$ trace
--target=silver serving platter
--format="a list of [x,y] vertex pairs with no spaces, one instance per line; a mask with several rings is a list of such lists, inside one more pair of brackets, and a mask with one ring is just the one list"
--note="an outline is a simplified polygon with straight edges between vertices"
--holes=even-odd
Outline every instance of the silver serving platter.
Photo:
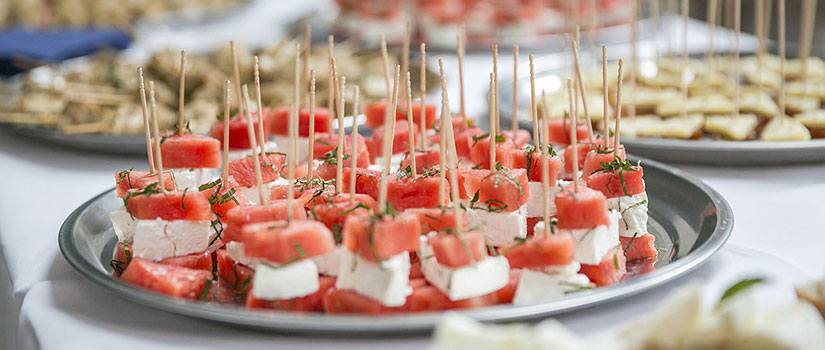
[[38,141],[43,141],[58,146],[62,146],[84,151],[98,153],[105,153],[127,155],[146,155],[145,137],[141,136],[101,134],[94,133],[86,134],[67,134],[58,129],[46,127],[21,125],[5,125],[6,128],[19,135]]
[[[655,270],[632,278],[614,286],[575,293],[549,302],[517,306],[508,304],[458,312],[478,320],[502,322],[536,319],[618,300],[655,287],[679,277],[703,264],[724,244],[732,231],[734,213],[720,194],[696,178],[676,169],[651,160],[642,159],[650,204],[649,231],[656,236],[656,245],[660,252]],[[116,196],[114,190],[110,189],[96,196],[75,210],[66,220],[60,229],[59,242],[61,252],[72,267],[92,282],[128,300],[169,312],[250,328],[291,333],[353,335],[401,334],[428,332],[433,328],[443,313],[436,312],[382,316],[348,316],[247,310],[243,308],[176,299],[137,288],[113,278],[109,264],[114,246],[117,240],[107,214],[123,204]]]

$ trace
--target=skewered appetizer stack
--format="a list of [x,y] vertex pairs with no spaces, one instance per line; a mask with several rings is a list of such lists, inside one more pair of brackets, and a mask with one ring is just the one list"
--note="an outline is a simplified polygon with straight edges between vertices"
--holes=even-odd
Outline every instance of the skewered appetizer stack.
[[[149,172],[130,170],[116,173],[117,191],[125,206],[110,214],[119,242],[112,261],[115,275],[128,284],[180,298],[244,305],[248,308],[311,312],[377,314],[471,308],[504,303],[526,304],[544,301],[593,288],[616,284],[628,276],[627,264],[641,262],[651,265],[658,259],[653,236],[647,232],[647,200],[641,165],[627,163],[619,138],[600,137],[579,123],[575,113],[563,123],[538,116],[534,92],[531,115],[537,128],[532,136],[522,129],[500,130],[497,107],[497,50],[494,46],[494,71],[491,75],[491,128],[485,134],[464,111],[463,96],[459,114],[450,113],[443,63],[439,60],[442,89],[440,118],[436,118],[436,106],[424,102],[425,81],[421,80],[421,99],[414,104],[410,74],[384,60],[387,98],[366,105],[367,126],[373,127],[373,137],[360,136],[355,117],[349,136],[344,131],[346,93],[351,90],[355,114],[360,113],[359,86],[348,91],[344,75],[338,75],[335,58],[330,56],[330,86],[335,87],[327,109],[315,107],[315,70],[301,74],[302,52],[297,44],[295,55],[294,103],[287,107],[267,108],[261,104],[257,63],[254,67],[257,106],[250,102],[248,88],[235,76],[235,97],[226,79],[224,117],[216,121],[209,136],[194,135],[181,128],[168,135],[157,131],[155,92],[151,81],[144,116]],[[238,101],[237,114],[229,115],[232,99]],[[146,101],[143,78],[140,74],[141,100]],[[185,125],[182,103],[178,125]],[[459,37],[459,60],[463,48]]]

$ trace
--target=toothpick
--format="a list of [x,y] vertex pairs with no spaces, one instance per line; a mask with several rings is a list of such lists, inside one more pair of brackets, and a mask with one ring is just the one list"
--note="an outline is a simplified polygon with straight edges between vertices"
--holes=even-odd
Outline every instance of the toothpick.
[[594,143],[593,136],[592,122],[591,121],[583,82],[581,70],[579,62],[578,47],[578,43],[575,41],[571,44],[574,56],[574,63],[577,83],[579,91],[581,96],[582,106],[584,113],[588,131],[588,137],[590,144]]
[[[462,229],[461,214],[461,209],[459,204],[460,198],[459,186],[457,176],[458,169],[457,164],[457,154],[456,150],[454,130],[451,121],[450,123],[446,123],[447,127],[446,133],[448,133],[448,143],[450,147],[449,151],[450,159],[450,168],[452,169],[450,172],[450,188],[453,205],[452,206],[454,217],[455,229],[459,235]],[[444,94],[444,98],[447,103],[444,105],[449,105],[447,93],[445,90]],[[446,86],[446,81],[443,82]]]
[[[590,47],[591,57],[595,57],[595,53],[596,31],[598,20],[598,11],[596,3],[596,0],[589,0],[588,3],[589,15],[590,13],[588,24],[588,36]],[[656,33],[658,30],[658,26],[656,26],[656,30],[654,30],[654,43],[656,43]],[[653,12],[653,16],[657,16],[657,12]],[[654,3],[659,0],[653,0]]]
[[808,67],[807,64],[811,49],[816,14],[817,0],[803,0],[803,20],[802,24],[803,28],[800,32],[800,43],[798,55],[801,63],[801,72],[800,79],[803,84],[803,88],[807,88],[807,83],[806,85]]
[[495,138],[496,140],[495,123],[495,107],[496,109],[494,98],[495,100],[495,81],[494,75],[492,72],[490,75],[490,119],[489,144],[490,160],[489,168],[490,172],[495,171],[495,166],[496,156],[495,152],[496,148]]
[[345,91],[346,77],[341,75],[340,80],[340,85],[336,93],[338,97],[338,132],[336,159],[336,192],[340,194],[343,190],[343,157],[345,150],[345,132],[344,128],[345,110]]
[[159,132],[158,123],[157,106],[154,85],[154,81],[149,81],[150,96],[151,116],[152,120],[154,136],[153,135],[155,152],[154,151],[158,181],[158,185],[163,192],[166,192],[165,183],[163,175],[164,174],[160,141],[161,137]]
[[178,135],[183,135],[185,126],[184,109],[185,80],[185,50],[181,50],[180,67],[180,75],[179,98],[179,116],[178,131]]
[[448,124],[451,124],[451,119],[444,116],[449,116],[449,108],[446,99],[446,80],[444,79],[445,73],[443,66],[443,59],[438,59],[441,82],[441,110],[440,127],[441,133],[439,133],[440,138],[439,147],[439,205],[443,208],[446,204],[445,192],[446,184],[446,175],[445,171],[446,167],[446,145],[448,141],[446,130]]
[[[379,213],[386,214],[387,185],[389,169],[391,165],[392,148],[395,122],[395,118],[385,118],[384,123],[384,135],[382,149],[382,154],[384,161],[384,165],[381,172],[378,207]],[[400,66],[396,65],[395,69],[391,103],[391,111],[393,116],[395,115],[397,106],[398,89],[400,72]]]
[[[577,132],[576,128],[577,124],[577,115],[574,113],[571,114],[572,120],[570,134],[572,152],[573,160],[573,179],[574,193],[578,193],[578,172],[579,166],[577,142]],[[574,90],[572,81],[569,78],[567,81],[567,87],[569,95],[569,108],[573,111],[575,102],[574,99]]]
[[498,48],[497,44],[493,44],[493,63],[494,85],[494,100],[495,106],[494,113],[495,111],[494,126],[495,124],[494,132],[491,125],[491,134],[495,134],[497,137],[500,132],[499,115],[499,104],[498,79],[497,59],[498,57]]
[[238,116],[245,115],[245,104],[243,103],[239,69],[236,50],[235,46],[234,41],[230,41],[230,49],[233,63],[233,67],[234,81],[236,93],[238,108]]
[[514,80],[513,85],[513,101],[512,122],[512,126],[513,138],[515,139],[519,127],[518,112],[518,60],[519,46],[514,44],[513,49],[513,68],[514,66],[513,77]]
[[150,119],[146,98],[146,92],[144,84],[144,79],[142,67],[137,68],[139,80],[139,91],[141,102],[141,109],[143,118],[145,142],[149,167],[149,172],[152,173],[156,172],[155,161],[154,163],[149,119]]
[[[609,128],[609,101],[608,88],[606,54],[606,46],[602,45],[602,68],[603,90],[603,113],[604,117],[603,121],[605,149],[609,149],[610,145]],[[621,108],[621,105],[617,105],[617,108]]]
[[230,103],[230,82],[227,78],[224,88],[225,89],[224,102],[223,135],[222,173],[222,180],[224,185],[228,185],[228,169],[229,161],[228,157],[229,153],[229,135]]
[[380,46],[382,57],[385,78],[386,94],[388,99],[391,99],[391,86],[390,69],[389,60],[386,41],[384,33],[380,33]]
[[356,179],[357,177],[355,173],[357,168],[358,142],[357,144],[358,130],[358,119],[359,111],[360,89],[358,85],[354,85],[354,89],[353,114],[356,118],[353,118],[353,124],[351,134],[352,139],[351,150],[351,162],[349,182],[350,204],[354,204],[354,196],[356,192]]
[[[401,71],[402,75],[409,72],[409,57],[410,35],[410,23],[408,20],[405,24],[405,32],[402,41],[401,67]],[[408,91],[404,91],[405,86],[402,86],[402,92],[405,97]]]
[[[303,48],[304,48],[303,55],[303,66],[301,72],[300,85],[304,92],[307,90],[309,71],[309,65],[311,50],[311,32],[312,28],[310,24],[305,26]],[[301,103],[299,106],[299,111],[301,106],[306,106],[307,94],[302,92],[301,99]]]
[[638,0],[632,0],[631,39],[631,57],[632,67],[630,79],[631,95],[633,103],[629,105],[629,113],[632,119],[636,117],[636,104],[637,102],[636,95],[638,68],[638,27],[637,29],[639,7]]
[[[680,78],[682,95],[681,116],[686,119],[687,115],[688,85],[686,78],[688,61],[687,54],[687,32],[688,22],[689,0],[681,0],[681,13],[683,25],[682,36],[682,55],[681,60],[682,66],[680,70],[681,74]],[[615,147],[619,146],[617,143]]]
[[533,144],[536,148],[540,147],[539,129],[538,118],[535,84],[534,61],[534,54],[529,54],[530,74],[531,98],[531,116],[533,128]]
[[[242,89],[243,99],[245,104],[244,109],[246,112],[248,135],[251,148],[252,150],[257,150],[257,143],[253,124],[249,107],[249,95],[247,85],[243,85]],[[258,188],[259,200],[259,204],[263,205],[266,200],[263,188],[263,183],[261,171],[261,158],[253,151],[253,162],[256,178],[256,183]]]
[[785,74],[786,46],[786,42],[785,35],[786,37],[785,12],[785,0],[779,0],[778,10],[779,26],[779,45],[780,67],[780,71],[781,79],[778,100],[780,107],[780,116],[783,121],[786,115],[785,88],[786,81]]
[[313,179],[314,167],[313,161],[314,157],[315,130],[315,116],[316,112],[315,110],[316,100],[315,102],[316,94],[316,72],[314,69],[310,71],[310,86],[309,109],[309,114],[308,143],[307,166],[308,170],[307,175],[307,182],[309,183]]
[[735,38],[735,68],[734,77],[736,77],[735,82],[735,87],[734,116],[738,117],[740,113],[740,84],[741,86],[740,77],[740,44],[741,22],[741,0],[734,0],[734,16]]
[[708,0],[706,15],[709,26],[708,33],[709,47],[705,55],[705,64],[710,72],[713,70],[714,40],[714,34],[716,25],[717,17],[717,0]]
[[[257,110],[258,119],[257,123],[258,129],[259,152],[261,157],[265,157],[265,150],[266,136],[264,131],[263,122],[263,114],[262,97],[260,79],[259,66],[259,62],[257,54],[254,58],[254,81],[256,90],[256,94]],[[298,48],[298,52],[300,53],[300,48]],[[296,74],[298,74],[298,70],[296,70]],[[257,150],[253,149],[253,153]],[[298,84],[296,81],[296,86]]]
[[[621,108],[617,108],[616,115],[614,137],[614,141],[613,148],[614,158],[616,158],[618,154],[618,150],[620,146],[620,128],[621,112]],[[621,91],[623,75],[623,60],[619,58],[618,67],[618,73],[617,94],[617,106],[621,106]]]
[[334,102],[334,95],[333,90],[336,85],[335,78],[335,73],[333,68],[334,62],[334,39],[333,35],[328,35],[328,53],[329,67],[328,102],[328,106],[327,104],[328,112],[331,117],[335,117]]
[[427,134],[426,111],[426,105],[425,101],[426,91],[426,47],[425,43],[420,43],[420,83],[419,89],[420,95],[420,117],[419,124],[421,137],[420,140],[420,146],[422,150],[426,150],[428,146]]
[[417,177],[416,157],[415,146],[415,130],[413,122],[412,94],[411,91],[411,80],[410,71],[405,72],[406,78],[406,98],[407,110],[408,134],[408,154],[410,158],[411,169],[413,178]]
[[[293,216],[292,211],[294,199],[295,164],[297,160],[298,116],[299,118],[301,91],[301,48],[300,43],[296,43],[295,59],[294,88],[294,98],[288,121],[289,149],[287,164],[287,222],[291,222]],[[308,168],[312,165],[308,163]]]
[[651,0],[650,3],[654,29],[653,32],[654,54],[656,67],[659,67],[659,47],[658,43],[660,23],[660,0]]
[[546,135],[542,138],[541,147],[540,145],[542,161],[541,170],[542,188],[543,210],[543,220],[545,228],[544,233],[545,235],[550,234],[550,194],[549,173],[548,160],[547,162],[548,154],[548,143],[546,134],[548,133],[547,119],[542,118],[541,125],[543,132]]
[[465,52],[463,35],[459,34],[457,37],[457,52],[458,62],[460,102],[460,113],[462,116],[462,121],[466,123],[465,100],[464,90],[463,67],[463,60]]

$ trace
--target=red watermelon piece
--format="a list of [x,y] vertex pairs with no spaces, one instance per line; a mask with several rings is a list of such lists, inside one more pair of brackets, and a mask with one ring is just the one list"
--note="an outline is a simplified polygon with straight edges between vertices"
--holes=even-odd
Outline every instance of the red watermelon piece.
[[361,295],[351,290],[332,288],[322,297],[323,309],[327,314],[354,314],[377,315],[383,315],[396,313],[404,311],[404,306],[398,307],[386,307],[379,302],[370,298]]
[[[141,189],[158,182],[157,173],[151,173],[143,171],[124,170],[115,173],[116,186],[117,196],[122,199],[130,190]],[[167,190],[175,190],[174,178],[170,172],[163,172],[164,186]]]
[[[368,126],[374,128],[384,125],[384,118],[388,104],[388,100],[378,100],[366,106],[365,114],[367,119],[366,124]],[[431,128],[436,122],[436,105],[425,105],[426,113],[426,118],[427,128]],[[406,116],[407,108],[405,103],[399,102],[396,111],[396,121],[406,121]],[[412,103],[413,113],[413,124],[419,125],[421,109],[420,103],[414,102]]]
[[477,205],[485,205],[491,208],[504,208],[500,211],[509,212],[516,211],[529,200],[530,196],[527,177],[525,169],[516,169],[502,168],[496,171],[492,172],[488,170],[478,169],[468,170],[463,173],[465,191],[469,196],[473,196],[477,191],[479,195]]
[[517,148],[521,148],[525,146],[532,137],[529,131],[524,129],[520,129],[514,134],[512,129],[508,130],[502,130],[501,133],[503,136],[511,141],[515,144]]
[[[247,120],[245,116],[236,116],[230,117],[229,126],[229,146],[230,150],[242,150],[251,148],[251,144],[249,138]],[[217,120],[212,126],[210,130],[209,135],[221,142],[221,149],[223,148],[224,120]],[[261,140],[258,139],[258,116],[257,111],[251,111],[251,116],[254,128],[256,142],[257,146],[261,144]],[[268,116],[271,112],[268,108],[264,108],[264,121],[263,119],[265,137],[269,135],[267,134],[268,127]]]
[[504,255],[508,259],[511,269],[528,268],[540,268],[553,265],[566,265],[573,261],[576,248],[576,242],[575,238],[567,234],[548,234],[550,235],[539,234],[520,242],[514,242],[508,246],[498,248],[500,254]]
[[[569,118],[560,118],[558,119],[550,119],[547,121],[548,129],[548,143],[559,145],[568,145],[571,143],[570,136],[571,122]],[[581,124],[576,127],[576,135],[579,142],[588,138],[588,130],[586,125]]]
[[[404,210],[410,208],[431,208],[441,206],[438,202],[439,178],[434,176],[414,179],[406,176],[400,178],[394,174],[388,176],[387,187],[387,203],[397,210]],[[449,182],[445,182],[445,198],[449,198]]]
[[633,166],[634,171],[619,170],[615,170],[611,172],[606,172],[600,171],[590,175],[587,179],[587,186],[593,189],[600,191],[606,198],[612,198],[641,193],[645,191],[644,175],[642,166]]
[[[268,133],[274,135],[288,135],[288,129],[289,117],[291,108],[287,107],[275,108],[270,115],[269,113],[268,126],[269,126]],[[314,125],[315,133],[327,133],[331,131],[331,121],[328,109],[317,107],[315,110],[315,123]],[[309,137],[309,132],[310,112],[308,108],[303,108],[299,109],[298,128],[299,137]]]
[[369,217],[353,215],[348,216],[345,222],[343,232],[343,244],[349,251],[357,253],[363,258],[369,261],[384,260],[406,251],[411,251],[418,248],[418,237],[421,231],[417,215],[402,213],[393,217],[386,215],[379,219],[373,220]]
[[[159,261],[159,263],[179,266],[194,269],[212,271],[213,265],[210,251],[199,252],[183,256],[166,258]],[[114,271],[116,275],[127,267],[133,258],[131,249],[127,252],[125,248],[127,244],[124,242],[117,242],[112,264],[116,264],[117,268]]]
[[[257,223],[286,220],[288,207],[285,200],[272,200],[262,205],[258,205],[240,206],[227,211],[226,222],[222,236],[223,242],[236,241],[242,241],[242,229],[247,225]],[[293,206],[293,220],[306,220],[306,213],[304,207],[298,203]]]
[[[490,169],[490,142],[489,137],[482,137],[485,135],[480,135],[470,139],[470,160],[477,168],[486,169]],[[512,151],[518,148],[510,141],[505,138],[504,142],[496,142],[496,162],[499,163],[504,167],[513,167]]]
[[574,193],[572,184],[567,186],[564,190],[559,192],[553,200],[557,208],[557,227],[561,229],[578,229],[591,228],[602,225],[609,225],[608,210],[608,206],[606,198],[602,193],[584,186],[578,186],[578,192]]
[[[379,194],[379,189],[380,173],[379,171],[362,168],[355,169],[356,183],[356,193],[366,194],[374,198],[377,198]],[[336,167],[328,164],[320,166],[317,170],[317,175],[323,179],[328,180],[334,180],[336,177]],[[343,182],[348,190],[350,175],[353,172],[348,168],[343,168],[342,174]]]
[[[431,245],[435,259],[441,265],[452,268],[457,268],[469,265],[473,262],[479,262],[487,257],[487,250],[483,235],[476,232],[466,232],[462,234],[463,240],[456,234],[448,233],[440,233],[429,239],[429,244]],[[473,260],[469,258],[468,250],[472,254]]]
[[250,224],[243,227],[242,231],[245,255],[250,258],[259,258],[278,263],[283,263],[322,255],[332,252],[335,248],[332,232],[320,222],[305,220],[294,220],[288,224],[284,221],[278,221]]
[[[584,162],[582,169],[582,178],[585,180],[596,171],[604,167],[600,163],[611,163],[614,159],[614,155],[612,151],[604,153],[597,150],[591,150],[585,155]],[[626,156],[624,147],[620,145],[617,155],[622,161],[626,160]]]
[[655,246],[655,236],[648,233],[635,237],[636,238],[620,236],[620,244],[625,253],[627,261],[630,261],[658,257],[658,251]]
[[153,262],[142,258],[134,258],[130,263],[121,276],[122,281],[140,288],[166,295],[179,298],[196,300],[200,298],[202,293],[205,288],[205,284],[212,283],[212,272],[173,265]]
[[212,211],[224,222],[228,211],[235,207],[243,205],[250,205],[249,201],[241,191],[237,189],[240,185],[230,176],[225,186],[222,178],[200,186],[210,186],[204,189],[200,192],[212,203]]
[[[395,123],[392,145],[392,154],[407,152],[409,148],[409,126],[406,120],[400,120]],[[381,144],[383,144],[384,132],[383,126],[378,126],[373,131],[373,141],[378,147],[378,151],[376,155],[378,157],[382,156]],[[415,129],[413,129],[414,139],[415,141],[419,137]]]
[[609,286],[620,282],[626,273],[626,258],[619,245],[606,254],[599,265],[586,265],[582,264],[579,272],[587,276],[591,281],[600,287]]
[[510,277],[508,282],[503,288],[499,289],[496,293],[499,303],[511,303],[514,297],[520,278],[521,273],[521,269],[516,269],[511,267],[510,273]]
[[281,311],[300,312],[319,312],[323,311],[323,298],[329,290],[333,289],[336,279],[333,277],[323,276],[319,276],[319,289],[312,294],[306,296],[285,300],[270,300],[258,299],[253,296],[251,292],[247,293],[246,307],[249,309],[261,309]]
[[[434,167],[438,167],[440,162],[440,152],[438,148],[434,147],[426,150],[416,150],[414,154],[415,158],[416,166],[416,171],[422,173],[426,170]],[[404,169],[411,165],[411,161],[410,156],[408,151],[405,156],[401,163],[401,168]]]
[[230,285],[235,290],[239,292],[246,292],[252,288],[255,271],[251,268],[238,263],[231,259],[228,252],[224,249],[220,249],[216,251],[217,271],[218,276]]
[[317,202],[309,207],[310,215],[313,219],[323,223],[326,227],[335,232],[339,233],[344,225],[346,218],[351,215],[359,215],[375,213],[377,210],[377,201],[373,198],[364,194],[354,194],[352,205],[349,200],[350,198],[349,194],[339,194],[333,195],[321,202]]
[[470,127],[458,128],[454,130],[456,145],[456,151],[461,159],[472,159],[472,146],[474,142],[473,139],[485,134],[484,131],[477,127],[474,126]]
[[[426,233],[431,231],[435,231],[439,232],[449,230],[447,229],[455,230],[455,217],[454,211],[450,209],[434,208],[412,208],[405,210],[405,212],[417,215],[422,229],[422,233]],[[465,212],[461,211],[461,217],[462,229],[467,225]]]
[[169,169],[208,168],[221,168],[222,157],[221,154],[221,143],[217,139],[207,136],[192,134],[174,134],[165,136],[161,140],[161,146],[162,162],[165,168]]
[[[234,160],[229,163],[228,170],[229,175],[242,187],[250,187],[258,185],[255,173],[254,160],[253,156],[248,156],[241,159]],[[261,169],[262,183],[265,184],[272,182],[278,179],[285,163],[285,156],[282,154],[267,154],[263,157],[258,157]]]
[[136,219],[154,219],[158,218],[169,221],[176,220],[188,220],[192,221],[209,220],[215,219],[212,210],[211,205],[205,196],[199,192],[177,191],[170,191],[168,192],[155,193],[147,195],[131,192],[130,196],[127,200],[127,210]]
[[[524,169],[527,170],[527,174],[529,181],[538,182],[542,182],[541,175],[542,157],[540,151],[529,152],[523,148],[513,150],[511,156],[513,160],[512,164],[512,168]],[[558,178],[560,167],[561,169],[561,161],[559,157],[548,154],[546,157],[548,162],[548,182],[551,186],[555,184]],[[528,165],[528,159],[530,160]]]
[[[337,135],[322,135],[316,138],[315,145],[313,151],[315,159],[323,160],[328,159],[328,162],[337,162],[335,150],[337,143]],[[365,168],[369,166],[371,159],[370,151],[365,141],[365,138],[360,135],[356,135],[357,149],[357,153],[356,166],[360,168]],[[345,138],[343,156],[344,158],[343,167],[351,167],[351,162],[352,148],[352,143],[351,134]]]

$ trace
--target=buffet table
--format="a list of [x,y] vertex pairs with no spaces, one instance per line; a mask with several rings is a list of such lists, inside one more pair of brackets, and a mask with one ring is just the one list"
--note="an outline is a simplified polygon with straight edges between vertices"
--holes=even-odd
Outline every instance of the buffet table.
[[[0,182],[0,296],[5,302],[0,303],[0,348],[17,349],[137,348],[250,349],[292,348],[365,349],[391,348],[420,349],[429,347],[429,335],[357,338],[288,335],[243,329],[171,314],[124,300],[87,281],[71,269],[60,254],[57,243],[58,228],[70,212],[93,196],[112,187],[116,171],[133,167],[144,171],[145,158],[85,153],[58,147],[22,137],[4,128],[0,133],[0,159],[4,172]],[[744,277],[764,276],[770,281],[765,291],[773,301],[793,297],[793,286],[823,277],[825,270],[825,229],[820,221],[825,209],[825,164],[775,167],[714,167],[687,165],[676,166],[700,178],[722,194],[734,209],[735,223],[731,239],[708,263],[683,277],[661,287],[626,299],[560,316],[559,320],[582,336],[611,331],[636,316],[649,312],[671,290],[687,283],[700,282],[707,296],[715,298],[731,284]],[[467,102],[471,113],[478,116],[486,115],[486,73],[490,68],[489,57],[480,58],[468,57],[465,69],[485,74],[468,74]],[[444,55],[448,65],[451,101],[458,101],[458,88],[454,56]],[[502,68],[501,76],[513,73]]]

